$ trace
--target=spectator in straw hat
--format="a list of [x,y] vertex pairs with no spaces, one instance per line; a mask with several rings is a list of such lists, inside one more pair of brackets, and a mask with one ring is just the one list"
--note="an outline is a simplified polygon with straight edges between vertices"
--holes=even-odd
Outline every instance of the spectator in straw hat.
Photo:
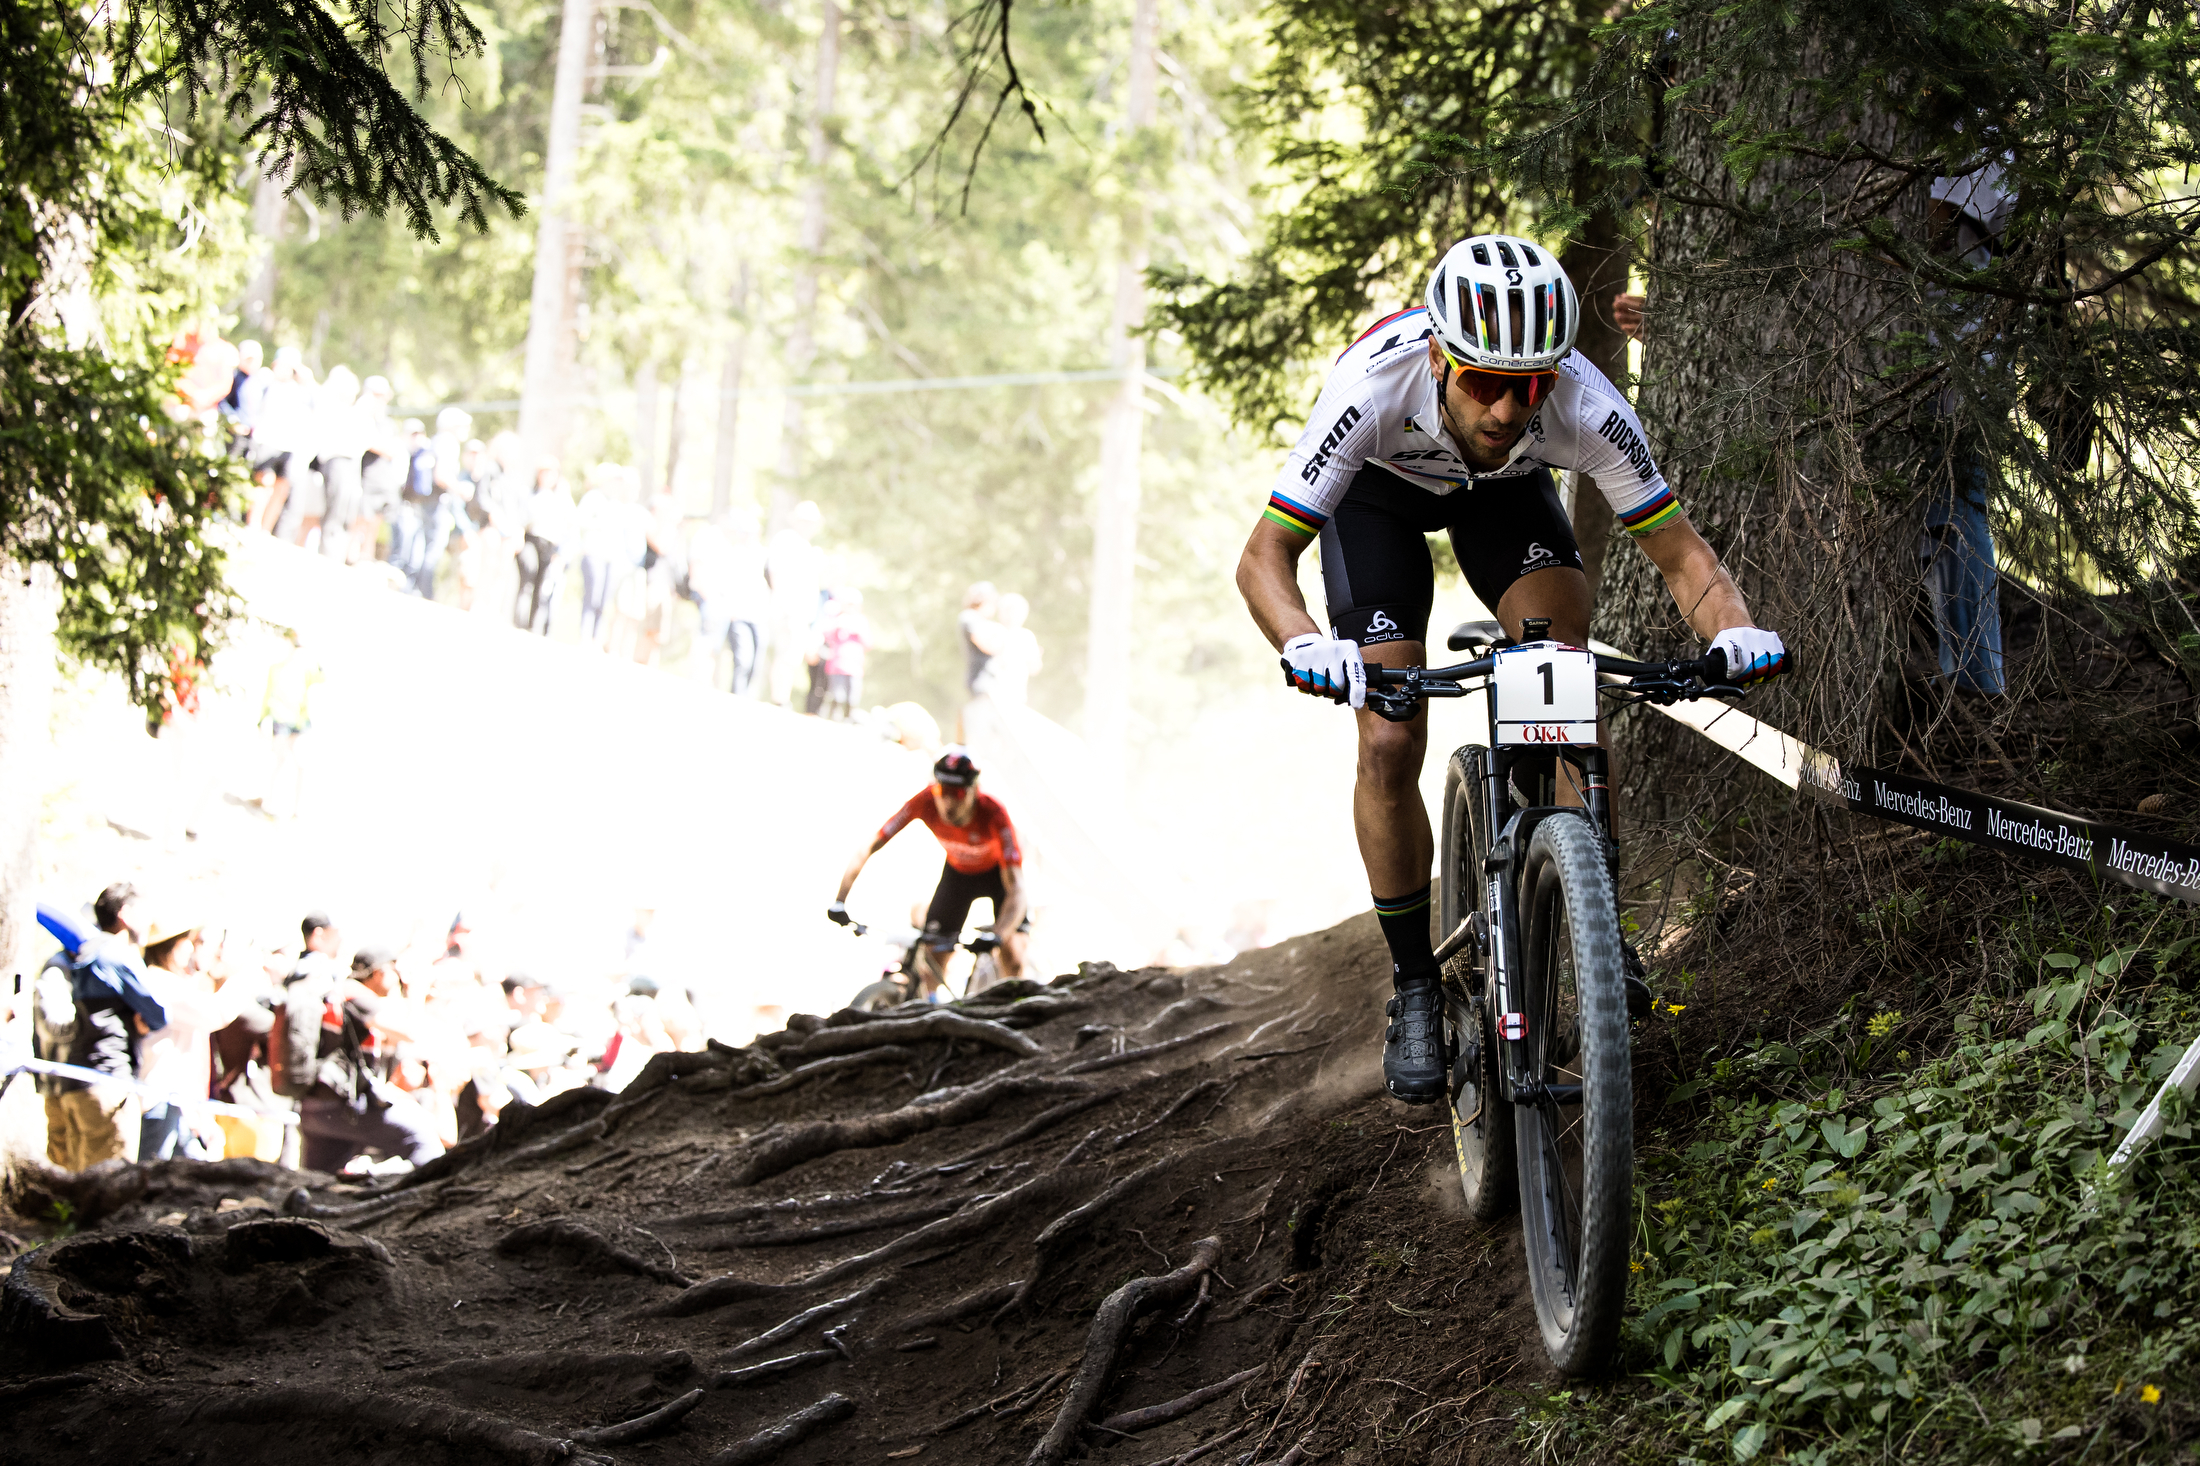
[[160,913],[147,924],[145,952],[145,986],[168,1016],[168,1024],[139,1041],[138,1086],[145,1107],[140,1124],[138,1160],[220,1157],[221,1135],[208,1109],[212,1034],[237,1019],[255,1000],[244,984],[218,984],[206,969],[202,924],[195,913],[177,910]]

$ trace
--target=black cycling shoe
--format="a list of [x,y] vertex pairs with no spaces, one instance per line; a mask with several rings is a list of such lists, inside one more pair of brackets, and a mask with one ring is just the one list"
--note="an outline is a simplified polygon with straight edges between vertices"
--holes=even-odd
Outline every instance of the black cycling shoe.
[[1653,1009],[1652,994],[1646,980],[1646,968],[1639,954],[1632,944],[1622,942],[1624,983],[1628,1012],[1631,1021],[1640,1021],[1650,1016]]
[[1446,1073],[1443,1037],[1443,1003],[1440,989],[1434,981],[1424,981],[1399,990],[1386,1004],[1386,1013],[1392,1020],[1386,1029],[1383,1064],[1386,1088],[1393,1098],[1409,1104],[1433,1104],[1444,1098]]

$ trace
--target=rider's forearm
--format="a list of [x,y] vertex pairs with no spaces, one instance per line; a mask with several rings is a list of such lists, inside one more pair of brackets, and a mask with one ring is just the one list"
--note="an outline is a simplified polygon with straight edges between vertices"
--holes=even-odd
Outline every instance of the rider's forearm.
[[854,884],[870,857],[879,847],[878,841],[861,848],[844,872],[835,898],[836,902],[844,903]]
[[1002,869],[1004,878],[1004,896],[997,909],[995,924],[996,935],[1004,938],[1016,931],[1025,913],[1026,899],[1017,867],[1004,865]]
[[1707,642],[1725,630],[1753,625],[1745,600],[1713,550],[1686,519],[1638,542],[1659,568],[1677,605],[1693,630]]
[[1263,520],[1246,545],[1237,572],[1237,584],[1257,625],[1277,650],[1293,637],[1322,630],[1308,612],[1296,575],[1297,559],[1306,544]]

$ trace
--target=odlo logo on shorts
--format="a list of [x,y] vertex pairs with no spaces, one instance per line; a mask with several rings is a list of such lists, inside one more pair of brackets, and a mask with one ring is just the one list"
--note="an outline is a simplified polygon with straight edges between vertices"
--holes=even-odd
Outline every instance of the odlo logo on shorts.
[[1397,623],[1384,612],[1378,611],[1370,618],[1365,639],[1367,644],[1383,641],[1404,639]]
[[1523,561],[1523,568],[1531,568],[1543,564],[1556,564],[1559,557],[1538,542],[1531,541],[1527,548],[1527,553]]

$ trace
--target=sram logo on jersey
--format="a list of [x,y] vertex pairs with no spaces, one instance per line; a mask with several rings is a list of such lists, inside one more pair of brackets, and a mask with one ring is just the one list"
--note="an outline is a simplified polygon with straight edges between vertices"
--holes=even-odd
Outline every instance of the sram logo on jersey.
[[1363,414],[1356,405],[1345,409],[1302,470],[1301,479],[1310,484],[1314,481],[1351,428],[1360,421]]
[[1621,412],[1613,410],[1598,430],[1599,435],[1613,443],[1637,470],[1639,479],[1647,481],[1656,471],[1650,452],[1634,429],[1625,421]]

